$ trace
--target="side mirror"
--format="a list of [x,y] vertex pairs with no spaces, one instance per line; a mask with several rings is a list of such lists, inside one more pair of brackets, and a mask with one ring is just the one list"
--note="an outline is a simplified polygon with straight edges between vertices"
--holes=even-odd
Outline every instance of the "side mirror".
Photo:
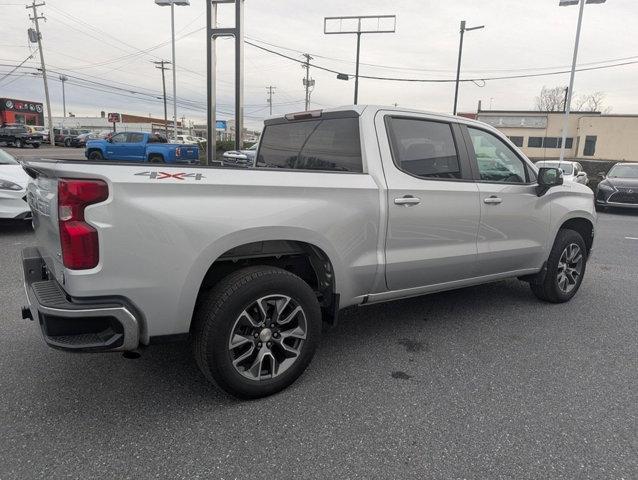
[[586,176],[587,175],[586,172],[582,171],[577,174],[577,177],[581,178]]
[[109,143],[113,143],[112,137],[108,137],[107,140]]
[[539,197],[543,195],[551,188],[557,186],[563,185],[563,174],[561,169],[555,168],[540,168],[538,175],[538,185],[536,189],[536,192]]

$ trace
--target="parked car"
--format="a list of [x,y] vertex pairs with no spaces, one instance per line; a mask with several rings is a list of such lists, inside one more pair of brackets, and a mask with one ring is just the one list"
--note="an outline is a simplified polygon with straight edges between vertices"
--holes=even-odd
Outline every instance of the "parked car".
[[82,130],[75,128],[54,128],[53,131],[56,145],[61,145],[67,147],[71,147],[73,144],[73,139],[79,135],[86,133],[90,133],[90,130]]
[[26,126],[30,133],[34,134],[41,135],[43,140],[43,143],[49,143],[50,141],[50,133],[48,129],[46,127],[42,126]]
[[99,133],[93,132],[83,133],[76,136],[72,138],[71,142],[71,146],[78,148],[82,147],[86,147],[87,141],[96,139],[100,139]]
[[638,163],[616,163],[607,174],[601,173],[603,179],[598,185],[596,193],[596,208],[599,210],[605,210],[609,207],[630,208],[638,208]]
[[26,188],[29,178],[18,161],[14,157],[4,150],[0,149],[0,219],[31,219],[31,211],[26,200]]
[[222,157],[222,166],[239,167],[250,167],[254,165],[257,149],[258,144],[257,143],[247,149],[237,151],[237,150],[225,152]]
[[199,141],[196,137],[194,137],[187,135],[178,135],[173,141],[173,143],[182,144],[187,144],[196,145],[200,142]]
[[[303,373],[320,341],[323,321],[333,325],[341,308],[415,296],[510,278],[526,281],[539,299],[556,303],[567,302],[578,292],[593,244],[596,219],[592,190],[580,184],[563,185],[562,172],[555,168],[537,169],[501,132],[486,124],[465,118],[371,106],[356,106],[324,111],[307,112],[266,120],[254,167],[241,169],[94,164],[47,160],[28,160],[26,169],[33,178],[28,189],[33,208],[37,245],[22,252],[28,304],[22,316],[38,320],[48,344],[62,350],[136,352],[139,347],[162,341],[190,338],[197,362],[206,377],[231,394],[244,398],[264,397],[285,388]],[[486,173],[476,158],[493,163]],[[492,170],[509,172],[492,178]]]
[[32,146],[35,148],[39,148],[43,140],[41,135],[37,134],[32,134],[24,125],[18,124],[4,124],[0,129],[0,142],[3,142],[8,145],[12,145],[18,148],[22,148],[28,145]]
[[536,163],[538,168],[560,168],[563,173],[564,182],[573,182],[587,185],[589,181],[588,175],[587,174],[579,162],[567,161],[560,162],[558,161],[540,161]]
[[90,160],[102,161],[102,160],[148,162],[155,163],[186,163],[195,164],[199,163],[199,147],[195,145],[167,144],[165,138],[160,135],[141,132],[123,132],[115,134],[108,139],[98,139],[90,140],[86,143],[85,156]]

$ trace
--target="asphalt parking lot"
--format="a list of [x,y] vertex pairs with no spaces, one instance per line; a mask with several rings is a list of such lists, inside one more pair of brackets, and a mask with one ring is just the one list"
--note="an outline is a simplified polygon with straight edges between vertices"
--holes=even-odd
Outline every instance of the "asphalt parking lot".
[[338,326],[326,334],[310,369],[292,387],[274,397],[243,403],[225,396],[206,382],[183,344],[149,347],[139,360],[127,360],[118,355],[72,355],[46,348],[35,324],[18,319],[24,299],[18,251],[35,241],[28,226],[0,223],[0,463],[0,479],[29,478],[348,478],[535,479],[545,478],[638,479],[638,214],[614,212],[600,215],[596,248],[580,292],[571,303],[559,305],[540,304],[522,282],[511,281],[345,311]]
[[21,160],[26,160],[36,158],[61,159],[76,160],[84,160],[84,148],[53,147],[49,145],[42,145],[36,149],[29,146],[22,148],[9,147],[0,144],[0,147],[15,157]]

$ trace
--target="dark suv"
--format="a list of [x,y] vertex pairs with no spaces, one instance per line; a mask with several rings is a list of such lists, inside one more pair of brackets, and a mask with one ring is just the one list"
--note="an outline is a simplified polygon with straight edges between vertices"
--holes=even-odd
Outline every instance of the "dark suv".
[[4,142],[8,145],[12,145],[19,148],[22,148],[27,145],[31,145],[35,148],[39,148],[39,147],[43,140],[42,135],[36,134],[32,134],[24,125],[18,124],[4,124],[0,129],[0,142]]
[[74,138],[75,138],[82,133],[87,133],[76,129],[54,128],[54,140],[56,145],[61,145],[67,147],[72,147]]

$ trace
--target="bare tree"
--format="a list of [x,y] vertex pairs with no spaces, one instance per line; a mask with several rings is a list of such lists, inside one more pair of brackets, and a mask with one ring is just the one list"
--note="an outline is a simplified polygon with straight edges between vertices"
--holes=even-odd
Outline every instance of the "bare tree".
[[551,88],[544,86],[543,87],[540,94],[536,99],[536,110],[548,112],[554,112],[563,111],[565,102],[566,88],[565,86],[559,86]]
[[596,111],[594,112],[602,111],[605,113],[611,112],[611,108],[603,108],[606,95],[604,92],[599,91],[589,94],[584,94],[577,97],[574,102],[574,110],[579,111]]

